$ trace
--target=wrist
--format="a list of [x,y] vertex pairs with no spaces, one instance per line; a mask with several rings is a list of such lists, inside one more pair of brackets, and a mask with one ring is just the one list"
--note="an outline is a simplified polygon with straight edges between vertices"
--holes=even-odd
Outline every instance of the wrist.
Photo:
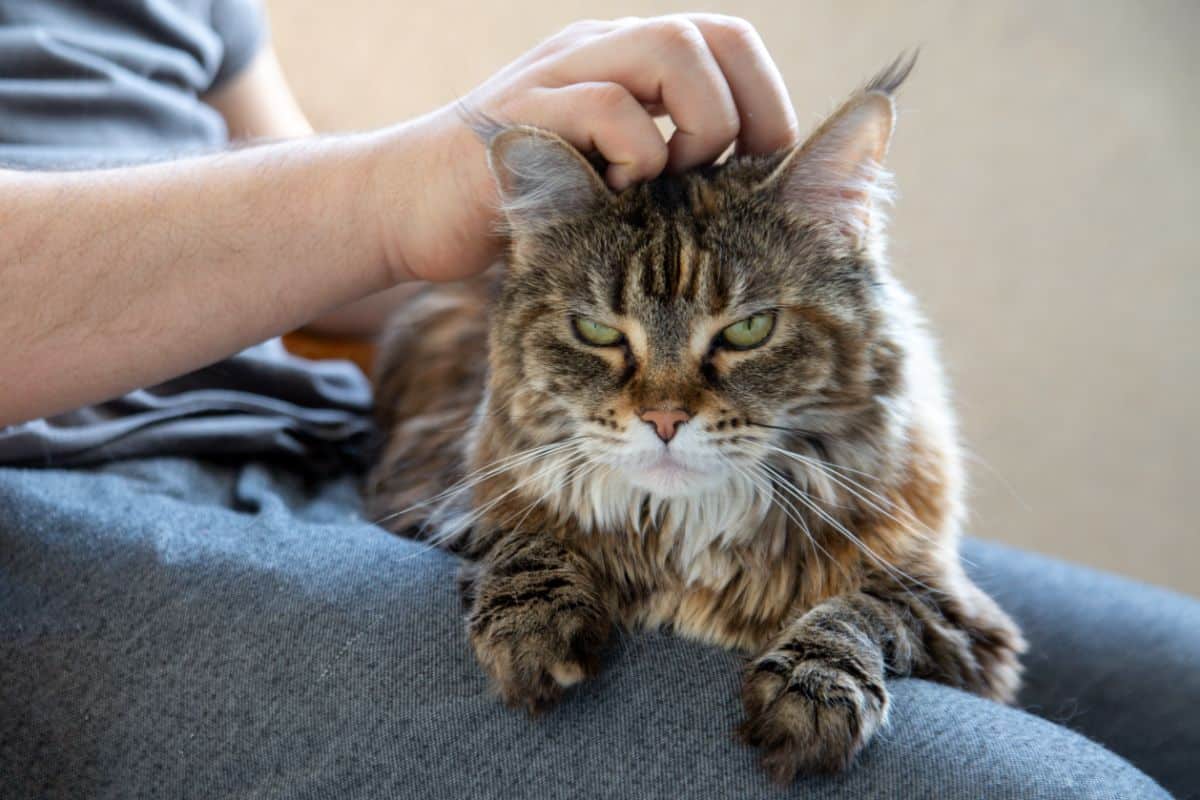
[[493,232],[497,204],[494,185],[486,164],[485,147],[463,121],[452,104],[417,119],[370,135],[373,154],[367,193],[385,263],[395,283],[411,280],[446,281],[468,277],[490,266],[499,251]]

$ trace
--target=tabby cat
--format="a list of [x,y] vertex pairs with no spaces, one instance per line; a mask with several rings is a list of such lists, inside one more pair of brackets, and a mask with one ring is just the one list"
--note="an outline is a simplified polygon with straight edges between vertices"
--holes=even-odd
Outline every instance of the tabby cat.
[[801,146],[769,156],[734,157],[722,164],[611,193],[589,160],[556,135],[528,127],[495,127],[487,134],[489,162],[504,206],[509,244],[503,273],[458,286],[430,286],[415,293],[393,322],[377,372],[379,413],[388,441],[368,482],[369,509],[394,531],[451,549],[467,559],[463,583],[470,643],[502,699],[538,711],[594,673],[613,627],[658,626],[749,654],[741,691],[746,717],[739,731],[776,779],[845,768],[887,718],[886,676],[922,676],[1001,701],[1011,701],[1018,684],[1022,638],[1012,621],[964,575],[956,549],[963,509],[959,452],[938,361],[912,300],[886,268],[882,227],[889,186],[882,164],[894,125],[893,94],[912,66],[899,60],[854,95]]

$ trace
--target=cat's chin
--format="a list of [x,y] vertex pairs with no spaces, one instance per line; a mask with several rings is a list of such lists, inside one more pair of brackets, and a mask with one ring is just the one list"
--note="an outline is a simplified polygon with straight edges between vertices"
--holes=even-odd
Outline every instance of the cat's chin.
[[628,476],[631,483],[637,488],[664,499],[688,497],[709,489],[722,481],[723,476],[708,470],[700,470],[672,456],[664,456],[653,462],[629,471]]

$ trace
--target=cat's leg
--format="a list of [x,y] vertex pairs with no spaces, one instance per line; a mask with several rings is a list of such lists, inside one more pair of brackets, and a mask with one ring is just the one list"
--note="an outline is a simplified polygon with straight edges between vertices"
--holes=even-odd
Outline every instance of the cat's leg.
[[469,578],[468,634],[477,657],[506,703],[536,712],[556,703],[565,688],[595,674],[613,623],[613,612],[599,591],[593,568],[583,557],[552,536],[544,534],[512,533],[495,545]]
[[1020,677],[1017,656],[1025,646],[1014,624],[986,595],[964,579],[955,579],[953,593],[885,582],[828,600],[794,620],[747,669],[742,695],[747,717],[740,730],[744,740],[764,750],[763,764],[778,781],[789,781],[799,772],[836,771],[846,768],[887,717],[889,700],[884,681],[886,675],[925,677],[1004,702],[1012,701]]

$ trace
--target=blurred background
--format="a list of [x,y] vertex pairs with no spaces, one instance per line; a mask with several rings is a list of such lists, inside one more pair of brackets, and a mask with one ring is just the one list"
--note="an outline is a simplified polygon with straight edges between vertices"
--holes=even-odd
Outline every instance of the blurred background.
[[[890,161],[901,193],[891,227],[894,270],[920,299],[940,338],[961,416],[972,481],[972,534],[1071,559],[1200,595],[1200,486],[1200,255],[1200,139],[1200,4],[1193,2],[827,2],[746,2],[702,7],[745,17],[757,26],[781,67],[802,121],[813,125],[854,87],[906,48],[921,45],[921,61],[900,95],[901,112]],[[361,129],[403,120],[455,99],[539,40],[577,18],[656,14],[697,9],[686,3],[546,0],[480,4],[452,0],[422,5],[371,0],[268,0],[277,49],[301,103],[319,131]]]

